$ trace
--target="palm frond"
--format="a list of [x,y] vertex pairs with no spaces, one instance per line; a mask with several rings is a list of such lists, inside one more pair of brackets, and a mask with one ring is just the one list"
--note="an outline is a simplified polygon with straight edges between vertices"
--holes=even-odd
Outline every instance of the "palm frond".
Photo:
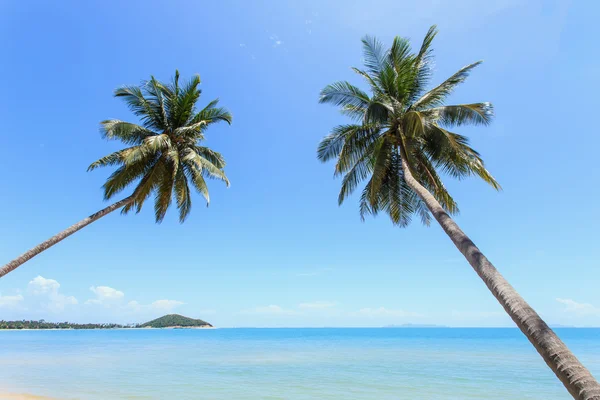
[[197,87],[200,83],[200,76],[195,74],[179,92],[175,101],[176,106],[175,107],[176,112],[173,113],[172,118],[174,121],[174,126],[179,127],[186,125],[192,119],[195,112],[195,106],[201,95],[201,90]]
[[356,73],[361,76],[366,80],[369,85],[371,90],[375,95],[380,94],[382,93],[377,83],[371,75],[365,71],[354,67],[350,68]]
[[224,158],[220,153],[213,150],[207,147],[199,146],[194,146],[193,150],[199,155],[203,158],[207,160],[211,163],[217,168],[222,169],[227,165]]
[[213,164],[213,163],[199,155],[196,151],[191,150],[186,153],[182,159],[182,163],[183,162],[202,174],[207,177],[214,178],[224,181],[228,187],[230,183],[224,171]]
[[370,175],[373,171],[375,159],[375,154],[377,154],[377,149],[381,147],[384,139],[383,137],[379,137],[377,141],[373,142],[365,152],[362,157],[356,161],[349,170],[345,173],[338,197],[338,204],[341,205],[348,196],[352,194],[358,185]]
[[458,179],[473,175],[477,175],[496,190],[500,190],[501,186],[485,168],[479,153],[468,145],[468,139],[464,136],[448,131],[436,125],[431,125],[426,138],[425,150],[431,155],[433,162],[446,173]]
[[145,154],[144,156],[133,163],[126,164],[120,167],[111,174],[103,186],[104,190],[104,196],[107,201],[115,195],[119,193],[129,185],[138,179],[140,179],[154,164],[158,158],[156,154]]
[[168,114],[168,110],[165,102],[165,98],[168,97],[168,93],[165,93],[166,87],[161,84],[156,80],[154,76],[151,76],[151,80],[146,83],[146,90],[150,97],[150,102],[158,105],[159,114],[162,120],[163,125],[167,128],[171,128],[169,119]]
[[162,118],[161,113],[158,106],[145,98],[141,88],[137,86],[124,86],[114,91],[115,97],[122,97],[135,115],[141,118],[144,126],[149,129],[163,131],[166,127]]
[[177,206],[179,210],[179,218],[180,224],[184,222],[188,216],[191,210],[191,197],[189,188],[185,174],[183,168],[179,168],[175,177],[175,184],[174,189]]
[[415,67],[415,56],[411,52],[410,43],[407,38],[395,37],[389,53],[390,63],[393,67],[395,74],[394,80],[395,84],[395,89],[394,91],[396,99],[400,104],[405,104],[409,102],[411,94],[414,89],[416,78],[418,75],[418,71]]
[[356,86],[344,81],[340,81],[326,86],[321,92],[319,100],[320,103],[330,103],[339,106],[353,106],[366,108],[368,105],[370,100],[368,95]]
[[362,38],[364,63],[367,69],[370,73],[374,75],[378,75],[385,66],[387,62],[386,58],[387,58],[388,51],[386,51],[382,43],[376,38],[372,36],[367,35]]
[[173,133],[177,136],[182,137],[186,137],[191,138],[197,140],[203,140],[204,138],[201,132],[203,127],[207,125],[206,121],[199,121],[201,122],[194,123],[184,126],[175,129]]
[[232,122],[232,116],[229,111],[225,108],[221,107],[215,107],[219,99],[213,101],[203,109],[198,112],[192,119],[189,124],[204,122],[206,127],[215,123],[222,122],[226,122],[230,125]]
[[428,85],[432,75],[433,51],[430,46],[438,32],[436,25],[432,25],[425,36],[419,51],[414,60],[414,66],[417,72],[409,96],[409,102],[413,103],[422,95],[424,88]]
[[184,170],[186,174],[191,181],[193,185],[197,192],[201,194],[205,199],[207,203],[207,207],[210,203],[210,198],[207,185],[202,175],[202,172],[198,170],[195,166],[184,163]]
[[347,171],[359,160],[372,150],[372,146],[381,136],[381,131],[379,127],[366,125],[342,125],[336,127],[345,133],[344,143],[339,152],[334,174],[339,175]]
[[441,84],[427,92],[422,97],[415,101],[411,108],[415,110],[420,110],[442,104],[445,99],[453,92],[456,87],[467,79],[472,69],[473,69],[483,62],[479,61],[462,68]]
[[163,157],[161,157],[150,167],[138,184],[133,193],[134,201],[126,205],[122,210],[122,214],[126,214],[135,207],[136,213],[140,212],[145,202],[155,188],[158,187],[160,180],[165,172],[165,161]]
[[117,139],[126,144],[141,144],[145,138],[155,135],[154,132],[136,124],[126,122],[114,119],[112,120],[105,120],[101,122],[101,133],[103,138],[111,140],[112,139]]
[[116,165],[124,164],[124,159],[125,155],[129,153],[133,149],[138,146],[135,146],[117,151],[99,159],[91,164],[90,165],[87,170],[88,172],[100,167]]
[[423,135],[425,132],[425,128],[426,122],[421,113],[416,111],[409,111],[404,115],[402,128],[405,135],[409,138],[411,138]]
[[453,127],[470,124],[473,125],[489,125],[494,117],[493,107],[491,103],[486,102],[480,103],[443,106],[428,109],[423,111],[423,112],[431,121],[438,122],[442,125],[449,127]]
[[156,193],[155,196],[155,203],[154,207],[155,211],[155,219],[158,224],[162,222],[171,203],[172,196],[174,189],[175,180],[179,167],[176,150],[171,151],[169,156],[165,157],[165,167],[161,176],[155,188]]

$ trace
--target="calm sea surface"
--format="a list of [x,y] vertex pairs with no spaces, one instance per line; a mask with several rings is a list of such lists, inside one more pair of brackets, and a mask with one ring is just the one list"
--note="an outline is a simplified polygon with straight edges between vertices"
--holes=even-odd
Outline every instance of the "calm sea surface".
[[[568,394],[520,332],[515,329],[445,329],[391,328],[387,329],[227,329],[205,330],[115,330],[93,331],[0,331],[0,391],[41,395],[65,399],[294,399],[379,399],[503,399],[570,399]],[[600,378],[600,329],[556,329],[559,335],[593,373]]]

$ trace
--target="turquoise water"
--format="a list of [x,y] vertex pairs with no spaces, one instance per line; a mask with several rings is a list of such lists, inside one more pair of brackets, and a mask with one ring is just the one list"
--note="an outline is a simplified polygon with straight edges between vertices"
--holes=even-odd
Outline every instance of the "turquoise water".
[[[0,331],[0,390],[72,399],[294,399],[343,399],[347,400],[370,399],[503,399],[570,399],[568,394],[520,332],[515,329],[254,329],[56,331]],[[600,329],[557,329],[558,334],[596,376],[600,376]]]

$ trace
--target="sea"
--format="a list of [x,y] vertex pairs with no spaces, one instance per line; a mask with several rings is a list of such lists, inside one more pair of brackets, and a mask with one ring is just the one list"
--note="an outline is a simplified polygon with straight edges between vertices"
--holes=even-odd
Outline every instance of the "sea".
[[[453,400],[476,399],[512,399],[567,400],[572,398],[519,330],[510,328],[314,328],[265,329],[229,329],[0,331],[0,399],[3,393],[24,393],[58,399],[195,399],[234,400],[254,399],[287,400],[328,399],[361,400],[439,399]],[[555,331],[596,377],[600,377],[600,329],[560,328]]]

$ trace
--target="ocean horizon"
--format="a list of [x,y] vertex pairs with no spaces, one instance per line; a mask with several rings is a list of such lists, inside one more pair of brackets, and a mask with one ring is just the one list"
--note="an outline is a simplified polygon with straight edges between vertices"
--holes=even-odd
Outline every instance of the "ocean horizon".
[[[569,394],[520,331],[514,328],[395,327],[391,328],[228,328],[206,329],[145,329],[21,331],[0,331],[0,393],[23,393],[59,399],[282,399],[300,400],[313,399],[434,399],[570,399]],[[600,328],[556,328],[557,333],[594,375],[600,376]]]

